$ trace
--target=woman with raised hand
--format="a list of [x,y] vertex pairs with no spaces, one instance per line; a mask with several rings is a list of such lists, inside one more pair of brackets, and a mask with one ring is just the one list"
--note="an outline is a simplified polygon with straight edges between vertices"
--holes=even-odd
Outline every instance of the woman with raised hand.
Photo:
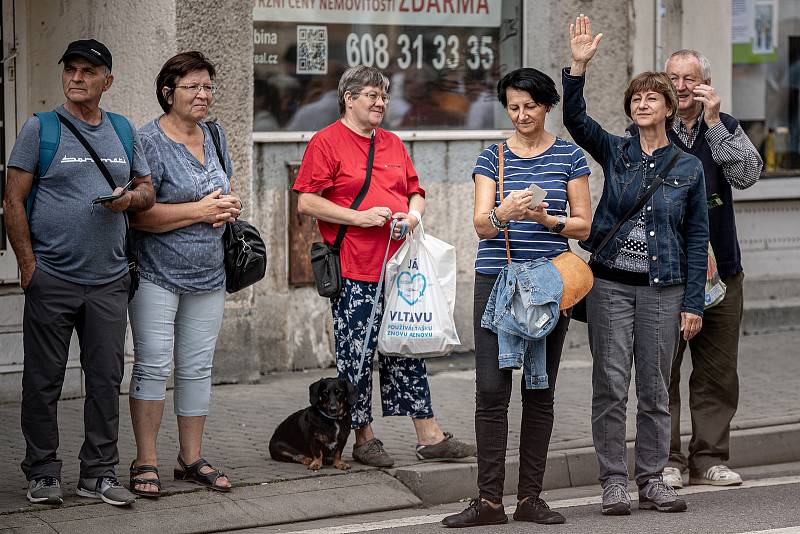
[[679,105],[673,84],[664,72],[643,72],[631,80],[623,97],[624,112],[638,126],[638,135],[621,137],[607,132],[587,114],[583,93],[587,65],[596,52],[603,34],[593,35],[589,18],[581,14],[570,27],[571,67],[562,71],[564,94],[564,124],[575,141],[601,165],[604,175],[603,193],[595,211],[590,236],[580,245],[591,253],[595,283],[586,300],[590,347],[593,358],[592,428],[602,487],[602,513],[608,515],[630,514],[626,438],[626,407],[632,366],[635,361],[637,401],[635,479],[639,494],[639,508],[670,512],[686,511],[686,504],[661,477],[669,456],[670,422],[667,392],[671,363],[681,335],[688,340],[701,330],[709,235],[703,169],[699,160],[675,147],[666,137]]

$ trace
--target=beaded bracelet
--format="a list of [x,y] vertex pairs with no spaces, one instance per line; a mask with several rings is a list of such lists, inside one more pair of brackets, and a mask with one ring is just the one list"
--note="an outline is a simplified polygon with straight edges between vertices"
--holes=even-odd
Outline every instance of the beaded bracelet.
[[499,219],[496,214],[496,208],[493,208],[489,214],[489,219],[491,224],[494,228],[499,230],[504,229],[508,227],[508,223],[502,223]]

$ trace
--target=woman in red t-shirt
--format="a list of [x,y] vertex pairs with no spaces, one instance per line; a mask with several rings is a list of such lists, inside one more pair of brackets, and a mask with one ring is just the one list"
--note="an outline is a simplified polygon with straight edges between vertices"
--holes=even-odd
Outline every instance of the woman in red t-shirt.
[[[391,255],[401,246],[404,228],[413,230],[418,224],[425,206],[424,192],[404,145],[397,136],[379,127],[384,117],[388,100],[388,80],[379,70],[359,65],[346,71],[339,82],[338,97],[340,120],[320,131],[309,142],[293,190],[299,193],[298,210],[317,219],[323,239],[332,244],[341,225],[349,225],[340,249],[343,288],[340,295],[331,299],[336,345],[336,363],[339,376],[356,384],[359,398],[351,410],[356,439],[353,450],[354,459],[368,465],[388,468],[394,461],[374,434],[371,426],[372,354],[377,345],[377,333],[381,321],[383,294],[378,285],[384,252],[390,239],[389,221],[397,219],[406,223],[395,227],[390,248]],[[443,432],[434,417],[424,359],[378,356],[383,416],[406,415],[412,417],[417,435],[416,455],[421,459],[461,458],[474,455],[475,446],[460,441]],[[376,293],[379,300],[368,349],[370,355],[358,381],[361,345]],[[369,191],[355,211],[349,208],[364,183],[370,146],[374,141],[374,160]]]

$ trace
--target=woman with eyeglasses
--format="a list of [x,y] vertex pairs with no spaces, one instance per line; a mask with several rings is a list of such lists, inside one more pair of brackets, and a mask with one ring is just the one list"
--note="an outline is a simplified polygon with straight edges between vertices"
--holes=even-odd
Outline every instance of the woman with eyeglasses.
[[128,308],[134,340],[134,364],[129,393],[132,422],[137,446],[137,455],[130,468],[130,491],[145,497],[158,497],[161,491],[156,450],[156,442],[164,407],[166,383],[174,367],[174,410],[178,422],[179,448],[174,473],[176,479],[190,481],[218,491],[230,491],[231,483],[222,471],[211,466],[201,455],[202,435],[210,401],[212,364],[217,337],[221,326],[225,299],[225,275],[222,236],[226,223],[238,217],[243,205],[231,190],[232,167],[224,133],[219,127],[221,161],[205,120],[216,90],[214,65],[201,52],[186,52],[174,56],[164,64],[156,79],[156,97],[165,113],[139,130],[147,159],[151,166],[156,202],[152,209],[136,214],[131,220],[141,273],[140,287]]
[[[395,462],[372,430],[372,360],[382,315],[383,293],[378,285],[384,253],[391,242],[390,255],[399,249],[406,231],[417,227],[424,211],[425,194],[410,158],[400,138],[380,127],[387,109],[389,81],[383,73],[373,67],[357,66],[349,69],[342,75],[338,87],[338,105],[341,119],[318,132],[309,142],[293,189],[298,193],[298,212],[317,218],[322,237],[330,245],[335,244],[340,227],[347,228],[339,248],[343,287],[340,294],[331,298],[338,376],[356,385],[358,393],[355,405],[351,407],[352,426],[355,430],[354,459],[363,464],[379,467],[390,467]],[[410,416],[417,435],[416,455],[420,459],[447,459],[474,455],[474,447],[442,431],[434,415],[424,359],[393,357],[379,354],[378,361],[383,416]],[[363,369],[359,369],[361,350],[375,297],[379,300]],[[370,159],[372,163],[368,190],[360,205],[354,206],[353,201],[365,183]],[[400,220],[390,237],[391,219]],[[374,158],[369,157],[374,147]]]

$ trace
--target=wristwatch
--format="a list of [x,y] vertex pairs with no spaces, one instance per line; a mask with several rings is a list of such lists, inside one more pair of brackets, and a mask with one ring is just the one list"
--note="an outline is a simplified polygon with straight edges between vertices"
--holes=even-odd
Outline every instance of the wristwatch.
[[559,234],[562,232],[566,225],[567,217],[563,215],[556,215],[557,223],[553,226],[548,229],[550,233]]

